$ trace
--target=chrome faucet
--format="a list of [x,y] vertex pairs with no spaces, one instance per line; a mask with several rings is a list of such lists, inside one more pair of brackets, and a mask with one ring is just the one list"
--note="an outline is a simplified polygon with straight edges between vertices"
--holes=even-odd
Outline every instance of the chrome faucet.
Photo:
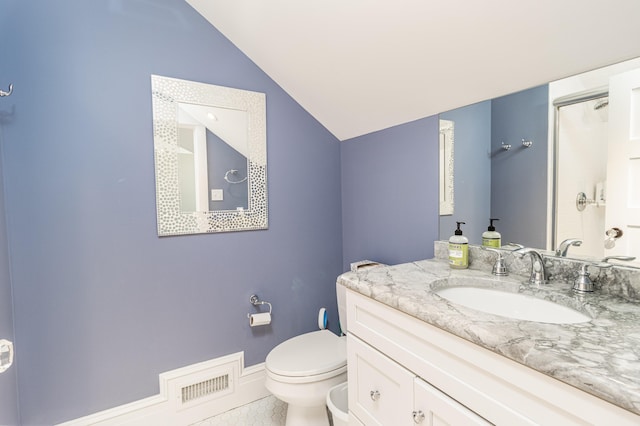
[[532,264],[531,276],[529,281],[534,284],[539,285],[548,283],[548,277],[547,273],[542,256],[539,252],[534,249],[530,248],[523,248],[513,251],[514,254],[520,257],[524,257],[524,255],[528,254],[531,256]]
[[571,239],[566,239],[560,243],[558,247],[555,252],[556,256],[565,257],[566,257],[568,250],[570,246],[579,246],[581,245],[583,241],[579,239],[573,238],[569,238]]

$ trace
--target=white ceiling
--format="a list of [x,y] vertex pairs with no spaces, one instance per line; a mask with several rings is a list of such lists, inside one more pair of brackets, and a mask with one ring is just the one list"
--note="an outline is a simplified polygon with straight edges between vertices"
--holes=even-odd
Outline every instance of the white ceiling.
[[259,0],[185,0],[190,4],[341,141],[347,139],[537,85],[640,55],[640,0]]

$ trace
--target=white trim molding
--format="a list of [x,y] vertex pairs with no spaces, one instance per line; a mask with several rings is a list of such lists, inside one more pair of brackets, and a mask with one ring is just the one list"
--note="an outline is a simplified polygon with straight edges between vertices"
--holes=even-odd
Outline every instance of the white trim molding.
[[160,394],[60,424],[58,426],[79,426],[98,425],[102,426],[125,425],[135,426],[148,425],[189,425],[232,409],[252,402],[270,395],[264,385],[265,379],[265,371],[264,362],[244,369],[244,356],[243,351],[233,354],[188,366],[160,374]]

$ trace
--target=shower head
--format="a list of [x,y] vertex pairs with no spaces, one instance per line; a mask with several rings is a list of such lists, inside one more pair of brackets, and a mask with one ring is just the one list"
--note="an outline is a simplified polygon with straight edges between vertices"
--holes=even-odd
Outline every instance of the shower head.
[[594,106],[594,110],[599,110],[608,106],[609,102],[608,96],[597,101]]

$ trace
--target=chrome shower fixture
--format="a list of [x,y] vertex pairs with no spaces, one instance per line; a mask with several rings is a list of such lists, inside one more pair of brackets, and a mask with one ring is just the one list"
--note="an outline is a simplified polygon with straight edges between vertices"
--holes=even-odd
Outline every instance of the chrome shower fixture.
[[601,99],[596,102],[593,108],[595,110],[599,110],[608,106],[609,102],[609,98],[607,97]]

